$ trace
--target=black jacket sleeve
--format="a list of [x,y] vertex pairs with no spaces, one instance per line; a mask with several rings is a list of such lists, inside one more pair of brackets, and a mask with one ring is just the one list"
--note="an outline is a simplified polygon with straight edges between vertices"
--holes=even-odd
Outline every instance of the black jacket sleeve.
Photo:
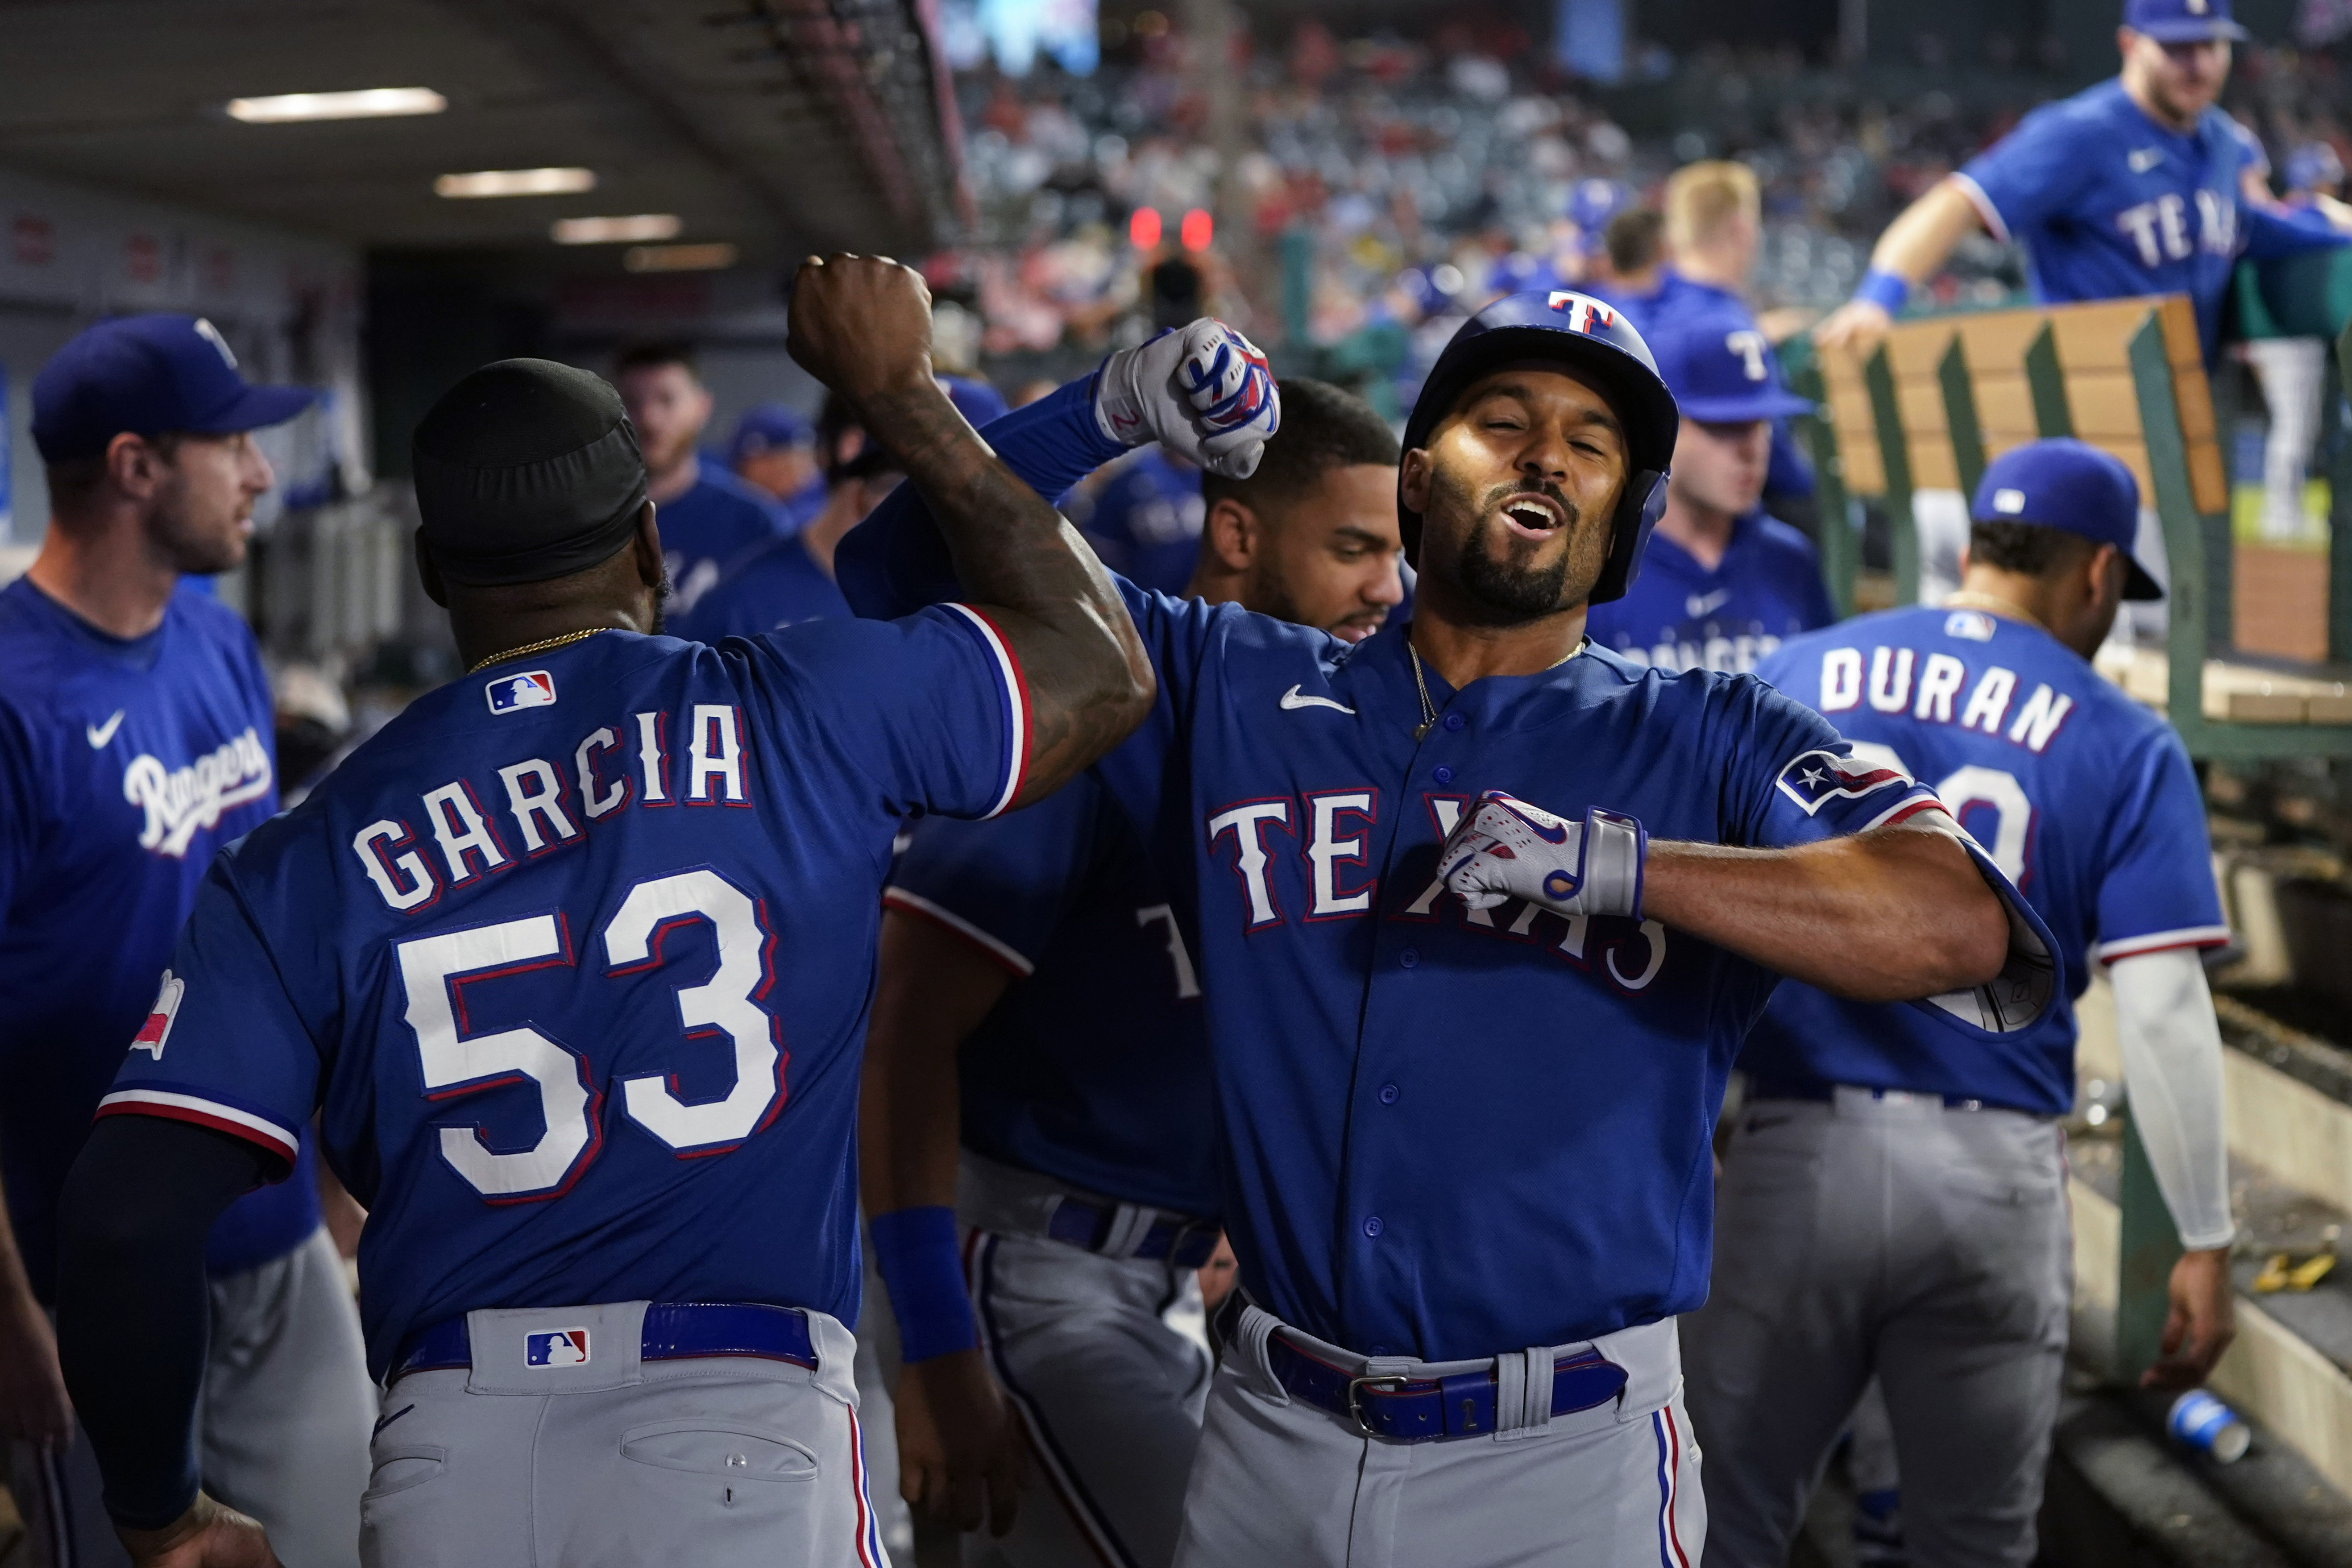
[[199,1485],[194,1426],[207,1352],[208,1300],[204,1259],[208,1230],[219,1215],[270,1172],[267,1154],[241,1139],[192,1124],[148,1116],[120,1116],[100,1120],[68,1174],[60,1205],[58,1338],[63,1377],[101,1469],[105,1507],[118,1524],[151,1530],[170,1524],[194,1502]]

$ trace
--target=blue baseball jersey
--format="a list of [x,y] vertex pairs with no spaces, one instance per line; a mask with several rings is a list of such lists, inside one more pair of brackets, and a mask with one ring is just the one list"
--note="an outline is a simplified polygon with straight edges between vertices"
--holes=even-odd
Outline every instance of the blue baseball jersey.
[[1217,1214],[1213,1118],[1201,984],[1171,899],[1132,821],[1091,771],[1042,803],[998,821],[971,823],[937,819],[920,824],[894,871],[885,905],[958,931],[1014,981],[959,1052],[962,1141],[982,1156],[1057,1178],[1103,1196],[1204,1218]]
[[1087,510],[1074,512],[1086,537],[1107,564],[1139,584],[1171,594],[1182,593],[1195,568],[1206,510],[1198,469],[1172,459],[1153,445],[1117,461]]
[[1910,607],[1857,618],[1783,646],[1758,672],[1790,695],[1822,712],[1852,738],[1856,756],[1906,768],[1930,784],[2021,891],[2053,934],[2062,983],[2059,1004],[2036,1026],[1984,1042],[1923,1026],[1914,1010],[1846,1002],[1792,981],[1781,985],[1740,1063],[1761,1079],[1812,1080],[1955,1095],[2048,1115],[2068,1112],[2074,1094],[2073,1002],[2089,984],[2091,961],[2226,942],[2198,783],[2175,731],[2040,628],[1974,610]]
[[2009,135],[1968,163],[1957,176],[1996,237],[2018,242],[2026,253],[2029,285],[2036,300],[2055,303],[2182,292],[2193,301],[2207,359],[2216,352],[2223,305],[2236,259],[2252,237],[2284,249],[2341,243],[2340,237],[2303,230],[2242,204],[2242,171],[2263,166],[2260,151],[2222,110],[2209,106],[2191,134],[2181,135],[2153,121],[2113,79],[2029,113]]
[[656,521],[673,594],[667,608],[671,615],[687,615],[720,582],[725,566],[764,543],[795,530],[774,499],[713,459],[698,456],[697,480],[682,496],[656,506]]
[[370,1365],[380,1376],[408,1331],[467,1310],[628,1300],[740,1300],[806,1307],[856,1321],[860,1274],[851,1135],[882,888],[896,831],[918,811],[979,816],[1003,808],[1019,785],[1027,700],[1003,642],[976,612],[942,606],[897,623],[832,621],[713,647],[612,631],[453,682],[415,700],[292,810],[221,857],[204,884],[159,1000],[100,1110],[194,1121],[289,1158],[297,1130],[318,1110],[326,1157],[371,1213],[359,1259]]
[[[159,978],[215,850],[271,817],[278,806],[271,696],[251,634],[235,614],[188,582],[175,591],[156,630],[132,640],[106,635],[20,578],[0,596],[0,1067],[10,1088],[0,1099],[0,1160],[11,1222],[37,1295],[49,1300],[55,1281],[57,1200],[108,1085],[155,995]],[[310,1236],[320,1218],[315,1187],[299,1181],[242,1200],[215,1227],[206,1260],[215,1272],[231,1272],[283,1255]]]
[[[1559,917],[1524,904],[1466,911],[1436,879],[1437,847],[1479,793],[1498,788],[1571,816],[1594,805],[1635,815],[1654,837],[1756,846],[1804,843],[1936,808],[1933,795],[1896,771],[1855,763],[1829,723],[1751,677],[1653,671],[1596,648],[1535,676],[1484,679],[1458,691],[1426,672],[1438,719],[1425,733],[1405,637],[1347,644],[1310,627],[1122,586],[1160,679],[1154,712],[1097,768],[1143,833],[1176,901],[1205,992],[1223,1159],[1222,1213],[1253,1297],[1308,1332],[1370,1354],[1456,1359],[1573,1341],[1691,1310],[1706,1297],[1713,1202],[1711,1133],[1732,1058],[1775,984],[1769,972],[1652,921]],[[871,612],[940,592],[928,515],[910,493],[894,498],[844,543],[841,576],[854,607]],[[1044,493],[1100,459],[1080,383],[989,426],[990,444]],[[1989,1032],[1921,1003],[1969,1040]]]
[[1836,619],[1811,540],[1786,523],[1757,510],[1736,520],[1725,553],[1713,570],[1703,566],[1680,542],[1655,531],[1623,597],[1591,607],[1587,634],[1632,660],[1672,671],[1694,668],[1745,673],[1789,637],[1826,626]]
[[730,636],[752,636],[813,620],[849,618],[850,611],[830,574],[815,560],[798,533],[761,543],[724,566],[715,585],[688,607],[667,617],[667,631],[681,638],[714,644]]

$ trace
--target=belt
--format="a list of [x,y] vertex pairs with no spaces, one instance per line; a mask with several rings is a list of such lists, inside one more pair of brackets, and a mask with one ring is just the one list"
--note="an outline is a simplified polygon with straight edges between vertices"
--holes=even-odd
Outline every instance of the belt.
[[[1221,1226],[1213,1221],[1164,1217],[1154,1221],[1128,1256],[1148,1260],[1166,1259],[1177,1268],[1196,1269],[1206,1265],[1214,1251]],[[1046,1225],[1047,1237],[1091,1252],[1100,1253],[1112,1240],[1122,1205],[1098,1203],[1066,1194],[1056,1203]]]
[[1912,1099],[1939,1100],[1946,1109],[1969,1111],[2011,1109],[1981,1099],[1957,1095],[1839,1085],[1822,1079],[1752,1077],[1747,1089],[1746,1102],[1767,1100],[1792,1100],[1833,1104],[1838,1087],[1862,1089],[1874,1099],[1883,1100],[1892,1096]]
[[[742,1357],[784,1361],[815,1370],[818,1365],[805,1315],[801,1310],[753,1303],[678,1303],[649,1305],[642,1327],[640,1360],[649,1362],[715,1357]],[[404,1341],[386,1384],[415,1372],[472,1368],[470,1336],[466,1316],[447,1318],[412,1333]]]
[[[1497,1378],[1491,1367],[1441,1378],[1357,1374],[1326,1362],[1286,1341],[1278,1330],[1266,1340],[1267,1361],[1276,1378],[1292,1396],[1349,1421],[1362,1436],[1411,1444],[1492,1434],[1496,1429]],[[1593,1348],[1554,1360],[1550,1412],[1553,1417],[1590,1409],[1618,1398],[1628,1382],[1628,1372]],[[1231,1344],[1239,1316],[1238,1308],[1219,1310],[1221,1342]],[[1243,1293],[1236,1289],[1228,1301],[1238,1304]]]

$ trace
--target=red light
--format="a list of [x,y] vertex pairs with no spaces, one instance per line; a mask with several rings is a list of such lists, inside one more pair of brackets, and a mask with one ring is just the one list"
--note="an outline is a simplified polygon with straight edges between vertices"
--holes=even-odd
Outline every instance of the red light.
[[1182,246],[1188,250],[1200,251],[1207,249],[1213,241],[1213,221],[1211,214],[1204,209],[1194,208],[1187,211],[1181,221],[1180,236]]
[[1129,225],[1129,237],[1131,245],[1139,249],[1148,249],[1157,247],[1160,242],[1162,232],[1162,220],[1157,210],[1150,207],[1138,207],[1131,215]]

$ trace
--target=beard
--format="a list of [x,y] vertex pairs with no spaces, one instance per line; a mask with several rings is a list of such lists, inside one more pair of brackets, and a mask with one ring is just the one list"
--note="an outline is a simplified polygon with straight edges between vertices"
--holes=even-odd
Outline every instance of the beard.
[[[1424,539],[1432,522],[1445,517],[1468,517],[1454,554],[1453,574],[1469,605],[1484,610],[1487,624],[1507,626],[1554,614],[1579,602],[1596,582],[1609,546],[1605,530],[1594,537],[1580,508],[1556,484],[1508,484],[1492,488],[1483,497],[1473,498],[1466,485],[1440,468],[1432,474],[1432,494],[1424,516]],[[1540,492],[1560,507],[1568,520],[1559,531],[1567,535],[1566,547],[1547,564],[1535,564],[1530,558],[1542,545],[1507,534],[1497,510],[1512,494]]]
[[1517,541],[1511,542],[1499,558],[1486,548],[1491,538],[1502,531],[1502,524],[1493,514],[1477,516],[1465,539],[1458,564],[1461,585],[1469,596],[1494,612],[1504,622],[1523,621],[1560,610],[1572,563],[1573,543],[1548,566],[1536,566],[1518,560]]

